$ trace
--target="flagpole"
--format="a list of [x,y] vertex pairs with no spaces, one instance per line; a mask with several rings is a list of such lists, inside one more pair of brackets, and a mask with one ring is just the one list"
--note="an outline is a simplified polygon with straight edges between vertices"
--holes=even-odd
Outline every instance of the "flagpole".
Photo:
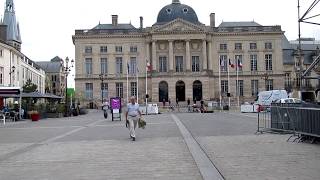
[[[147,88],[148,84],[147,86],[148,80],[147,82],[148,68],[148,62],[147,60],[146,73],[146,84],[145,82],[146,86],[145,93],[147,95],[148,93]],[[145,103],[146,101],[146,114],[147,116],[147,111],[148,101],[147,96],[144,98],[146,98],[145,101],[146,99]]]
[[[228,65],[228,92],[229,94],[230,85],[229,87],[230,79],[230,68]],[[230,109],[231,102],[231,98],[229,95],[228,99],[228,103]],[[229,58],[229,65],[231,63]]]
[[236,86],[237,100],[237,105],[239,108],[239,93],[240,95],[239,90],[239,81],[238,83],[239,79],[238,75],[239,71],[239,56],[237,59],[237,67],[236,65],[237,69],[237,77]]
[[129,95],[128,97],[129,91],[129,65],[127,61],[127,78],[126,76],[127,80],[127,104],[129,104]]
[[137,95],[136,100],[137,98],[137,103],[139,103],[138,99],[139,101],[139,71],[137,67],[136,77],[137,87],[137,94],[136,92]]
[[221,57],[220,55],[219,67],[218,65],[219,69],[219,83],[220,95],[219,99],[220,97],[220,107],[221,109],[222,101],[222,97],[221,90],[222,92],[221,83]]

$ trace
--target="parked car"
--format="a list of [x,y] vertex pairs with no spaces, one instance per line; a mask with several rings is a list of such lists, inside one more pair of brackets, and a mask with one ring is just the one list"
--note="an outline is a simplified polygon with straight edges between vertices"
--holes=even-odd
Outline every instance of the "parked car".
[[276,103],[303,103],[303,101],[299,99],[295,98],[282,98],[284,99],[279,99],[274,102]]

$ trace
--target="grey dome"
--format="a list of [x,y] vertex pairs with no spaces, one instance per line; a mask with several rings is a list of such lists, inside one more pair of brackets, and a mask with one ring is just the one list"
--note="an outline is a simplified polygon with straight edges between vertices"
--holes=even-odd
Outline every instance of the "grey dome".
[[192,23],[199,24],[198,18],[196,13],[193,8],[187,5],[182,4],[178,1],[173,1],[173,3],[166,6],[161,9],[158,15],[156,24],[163,24],[174,20],[178,18],[179,18],[183,19]]

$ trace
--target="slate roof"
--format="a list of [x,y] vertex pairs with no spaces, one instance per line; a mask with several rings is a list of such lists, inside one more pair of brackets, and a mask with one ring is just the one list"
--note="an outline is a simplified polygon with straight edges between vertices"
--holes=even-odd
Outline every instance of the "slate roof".
[[116,26],[111,25],[113,24],[99,24],[92,29],[94,30],[100,30],[98,29],[107,30],[126,30],[137,29],[131,24],[119,24]]
[[60,62],[61,58],[57,56],[50,61],[39,61],[35,63],[37,64],[47,73],[59,73],[61,68],[61,64]]
[[237,22],[223,22],[217,27],[248,27],[263,26],[253,21],[239,21]]
[[21,43],[21,37],[20,32],[19,25],[16,20],[14,5],[13,0],[6,0],[5,11],[3,20],[3,24],[6,25],[7,25],[7,40],[11,40],[16,41]]

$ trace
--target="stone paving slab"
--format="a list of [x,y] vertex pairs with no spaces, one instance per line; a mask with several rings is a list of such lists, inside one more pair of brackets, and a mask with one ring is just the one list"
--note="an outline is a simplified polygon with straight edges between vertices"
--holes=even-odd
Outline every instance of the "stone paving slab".
[[11,143],[9,144],[0,144],[0,157],[4,156],[5,155],[13,152],[17,150],[22,149],[32,144],[28,143]]
[[12,180],[18,180],[22,179],[26,180],[49,179],[94,179],[135,179],[139,180],[162,179],[200,180],[202,178],[182,138],[178,137],[171,137],[167,138],[145,138],[135,142],[131,142],[129,138],[125,140],[85,141],[71,142],[56,142],[39,146],[29,151],[11,158],[7,160],[0,162],[1,169],[0,174],[1,179]]
[[285,180],[289,179],[306,180],[313,180],[320,179],[320,145],[314,144],[286,142],[288,135],[269,135],[256,135],[222,136],[198,137],[198,139],[211,159],[222,173],[227,180],[241,180],[245,179],[260,180]]

